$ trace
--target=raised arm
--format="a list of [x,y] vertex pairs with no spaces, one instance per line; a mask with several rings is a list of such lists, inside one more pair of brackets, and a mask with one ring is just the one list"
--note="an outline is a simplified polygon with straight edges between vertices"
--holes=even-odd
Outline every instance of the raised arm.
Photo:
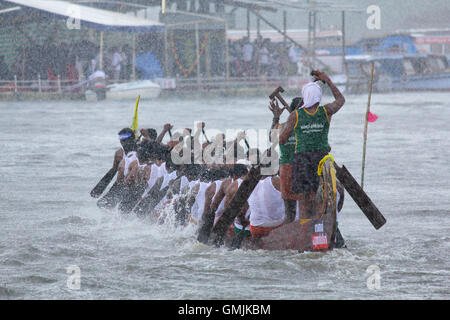
[[119,183],[123,182],[124,178],[125,161],[126,160],[122,159],[119,164],[118,169],[117,179],[117,183]]
[[161,143],[166,133],[172,129],[174,127],[170,124],[165,124],[163,128],[163,129],[158,137],[157,137],[156,141],[159,143]]
[[292,112],[289,116],[287,121],[283,127],[282,126],[281,132],[279,136],[279,144],[283,145],[287,142],[293,131],[295,127],[297,120],[297,112]]
[[277,100],[275,99],[274,99],[270,101],[269,108],[273,114],[273,120],[272,122],[271,129],[275,129],[278,128],[278,127],[280,116],[283,112],[285,108],[280,108]]
[[211,204],[211,211],[215,213],[217,210],[220,204],[226,195],[226,190],[230,183],[231,183],[231,179],[226,179],[228,180],[223,181],[220,187],[218,192],[214,197]]
[[204,206],[202,209],[202,216],[201,220],[204,220],[207,214],[210,209],[212,201],[213,198],[216,190],[216,183],[211,183],[207,188],[205,192],[205,201]]
[[117,171],[119,166],[119,165],[121,161],[123,158],[123,149],[121,148],[119,148],[115,153],[114,157],[113,166]]
[[334,84],[328,76],[323,72],[317,71],[313,71],[312,73],[318,81],[319,80],[320,80],[326,83],[329,87],[330,88],[335,99],[335,101],[331,103],[324,106],[328,114],[329,117],[337,112],[338,112],[345,102],[345,98],[344,97],[340,91]]

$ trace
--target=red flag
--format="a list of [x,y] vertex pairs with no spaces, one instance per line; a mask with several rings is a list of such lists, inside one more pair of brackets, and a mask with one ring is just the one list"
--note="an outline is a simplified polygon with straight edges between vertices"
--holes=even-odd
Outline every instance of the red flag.
[[378,116],[376,114],[372,113],[369,111],[368,118],[368,122],[375,122],[378,118]]

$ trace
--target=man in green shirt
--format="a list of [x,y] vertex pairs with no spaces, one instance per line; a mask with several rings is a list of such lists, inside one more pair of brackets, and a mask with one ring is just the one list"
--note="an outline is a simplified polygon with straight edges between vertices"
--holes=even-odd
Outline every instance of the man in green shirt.
[[[293,131],[285,145],[279,145],[280,149],[280,157],[279,162],[280,168],[279,172],[280,180],[280,188],[281,196],[284,201],[286,216],[285,223],[289,223],[294,221],[296,216],[296,210],[298,195],[292,192],[291,183],[292,185],[292,163],[295,155],[296,137]],[[272,100],[270,103],[269,108],[274,115],[272,125],[272,129],[281,129],[285,124],[279,124],[279,118],[283,111],[279,106],[277,100]],[[303,105],[303,99],[300,97],[296,97],[292,101],[288,109],[289,113],[293,113],[299,107]]]
[[299,194],[299,203],[300,219],[312,219],[314,212],[313,207],[315,196],[319,183],[319,178],[317,174],[318,164],[323,157],[328,154],[329,145],[328,140],[329,127],[332,115],[339,111],[345,102],[345,98],[324,72],[317,71],[313,71],[316,81],[321,80],[329,86],[336,101],[320,107],[320,102],[322,95],[322,91],[320,87],[317,83],[313,82],[306,84],[302,89],[302,97],[305,103],[289,115],[286,123],[283,127],[280,134],[279,141],[280,145],[286,144],[293,131],[296,138],[295,153],[292,165],[292,192]]

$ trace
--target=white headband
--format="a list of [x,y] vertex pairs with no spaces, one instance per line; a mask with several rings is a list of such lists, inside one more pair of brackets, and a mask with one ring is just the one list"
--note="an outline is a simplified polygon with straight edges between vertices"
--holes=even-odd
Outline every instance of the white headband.
[[312,106],[321,101],[322,95],[322,90],[320,86],[316,83],[314,82],[310,82],[303,86],[302,91],[303,105],[299,108],[308,108]]

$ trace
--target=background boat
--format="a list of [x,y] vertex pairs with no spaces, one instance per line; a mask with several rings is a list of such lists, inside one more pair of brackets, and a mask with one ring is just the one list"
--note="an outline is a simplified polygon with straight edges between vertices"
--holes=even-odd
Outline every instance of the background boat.
[[[132,82],[111,84],[111,85],[106,86],[105,100],[114,100],[135,99],[140,94],[141,98],[150,99],[157,98],[160,94],[161,88],[158,84],[153,82],[149,80],[143,80]],[[96,101],[98,100],[96,92],[92,90],[87,90],[85,93],[86,101]]]
[[419,54],[386,54],[384,55],[355,55],[346,57],[347,79],[346,87],[349,93],[356,93],[367,92],[367,89],[371,63],[375,62],[374,83],[374,90],[380,92],[421,90],[446,91],[450,91],[450,68],[446,56],[441,55]]

